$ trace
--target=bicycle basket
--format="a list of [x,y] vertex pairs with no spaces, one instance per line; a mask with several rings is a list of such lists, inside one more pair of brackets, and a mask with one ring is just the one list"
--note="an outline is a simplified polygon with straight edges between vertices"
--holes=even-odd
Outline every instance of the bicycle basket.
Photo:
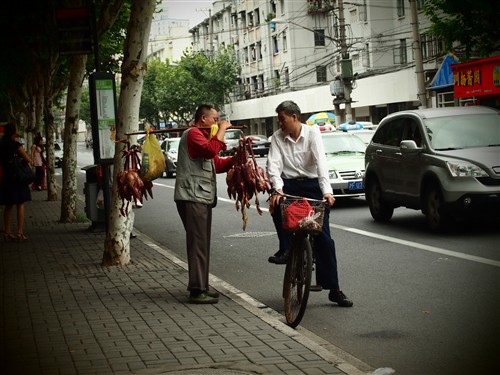
[[283,229],[293,231],[304,231],[310,233],[318,233],[322,231],[324,212],[324,203],[320,201],[309,201],[305,199],[291,199],[289,198],[280,204],[281,208]]

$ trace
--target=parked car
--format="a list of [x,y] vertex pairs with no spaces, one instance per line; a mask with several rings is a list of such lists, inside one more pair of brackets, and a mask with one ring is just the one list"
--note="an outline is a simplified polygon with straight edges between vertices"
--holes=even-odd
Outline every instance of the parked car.
[[262,135],[250,135],[246,138],[250,138],[252,145],[252,149],[254,153],[254,155],[259,156],[265,156],[269,153],[270,142],[266,136]]
[[238,129],[229,129],[225,132],[225,136],[226,150],[222,150],[220,153],[221,156],[230,156],[234,155],[238,146],[239,139],[242,134],[242,130]]
[[328,165],[330,182],[333,190],[333,193],[336,198],[345,197],[356,197],[364,194],[363,184],[365,152],[366,146],[364,142],[354,134],[347,132],[333,131],[335,132],[326,132],[322,133],[322,138]]
[[476,106],[414,110],[390,114],[381,121],[366,151],[365,163],[366,167],[365,182],[366,197],[372,217],[377,221],[389,221],[393,214],[394,208],[401,206],[422,211],[430,228],[436,231],[448,228],[455,217],[462,217],[478,213],[483,217],[487,213],[500,213],[500,111],[485,107]]
[[177,138],[167,138],[160,143],[160,147],[164,156],[166,165],[166,169],[165,171],[166,177],[171,178],[176,173],[178,150],[181,137]]
[[353,134],[360,138],[365,144],[367,146],[370,142],[372,138],[375,133],[375,130],[371,129],[367,129],[361,128],[363,129],[355,130],[349,130],[345,131]]
[[55,167],[60,168],[62,167],[63,159],[63,149],[59,143],[55,142],[54,145],[54,155]]

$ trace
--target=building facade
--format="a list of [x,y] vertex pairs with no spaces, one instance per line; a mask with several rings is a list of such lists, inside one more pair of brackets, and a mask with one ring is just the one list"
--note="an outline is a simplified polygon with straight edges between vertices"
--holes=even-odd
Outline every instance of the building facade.
[[[335,112],[344,122],[346,118],[377,123],[390,112],[419,107],[417,70],[427,86],[431,81],[446,55],[442,43],[428,39],[422,35],[430,25],[421,11],[422,1],[415,1],[415,11],[419,24],[414,26],[409,0],[363,0],[345,3],[341,0],[309,0],[297,1],[275,0],[221,0],[213,2],[209,17],[191,29],[193,50],[210,54],[230,46],[234,49],[242,66],[242,73],[231,101],[224,106],[226,114],[233,124],[244,124],[250,127],[249,132],[269,135],[277,128],[275,107],[284,100],[294,100],[300,105],[305,120],[312,113],[323,111]],[[423,65],[417,69],[414,32],[419,34]],[[350,99],[347,103],[343,96],[334,95],[335,81],[350,92]],[[435,92],[427,91],[426,106],[437,106]],[[339,106],[335,109],[334,98]]]

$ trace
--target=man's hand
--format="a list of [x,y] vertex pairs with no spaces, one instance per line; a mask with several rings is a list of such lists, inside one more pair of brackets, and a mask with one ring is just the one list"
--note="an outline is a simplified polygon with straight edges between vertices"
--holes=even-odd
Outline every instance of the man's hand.
[[231,126],[231,122],[230,124],[229,122],[224,120],[225,121],[221,121],[218,125],[219,128],[217,134],[217,138],[222,142],[224,142],[224,138],[226,130]]
[[271,211],[275,208],[274,207],[278,206],[281,198],[283,198],[284,197],[280,194],[284,194],[283,193],[282,189],[278,189],[270,196],[269,201],[270,211],[273,212]]
[[333,195],[331,194],[324,194],[323,198],[326,200],[329,206],[333,206],[334,202],[335,204],[335,199]]

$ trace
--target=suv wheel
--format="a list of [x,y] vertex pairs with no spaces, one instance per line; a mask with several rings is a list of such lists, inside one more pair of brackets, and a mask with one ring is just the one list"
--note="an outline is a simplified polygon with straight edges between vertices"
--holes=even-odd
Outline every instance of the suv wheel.
[[450,215],[445,212],[442,195],[439,189],[435,184],[431,184],[426,187],[424,197],[424,201],[423,203],[425,211],[424,211],[429,228],[435,231],[440,231],[446,229],[447,225],[449,224],[451,219]]
[[379,182],[375,179],[367,184],[365,192],[371,215],[375,221],[386,222],[390,220],[395,209],[382,199],[382,193]]

